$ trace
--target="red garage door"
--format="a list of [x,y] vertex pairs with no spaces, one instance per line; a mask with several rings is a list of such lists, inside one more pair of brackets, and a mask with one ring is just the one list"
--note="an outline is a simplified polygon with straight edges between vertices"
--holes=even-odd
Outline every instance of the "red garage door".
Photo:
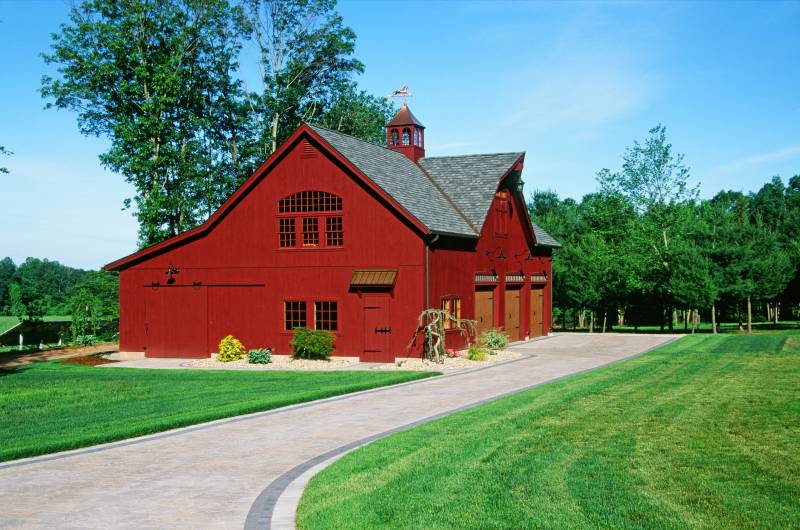
[[156,288],[145,287],[146,312],[145,325],[145,351],[147,357],[206,357],[210,354],[207,345],[207,297],[206,288],[202,286],[161,286]]

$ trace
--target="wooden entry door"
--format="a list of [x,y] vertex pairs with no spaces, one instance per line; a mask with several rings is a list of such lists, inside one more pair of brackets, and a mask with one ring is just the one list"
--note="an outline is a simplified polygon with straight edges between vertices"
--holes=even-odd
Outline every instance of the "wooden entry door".
[[476,287],[475,296],[475,319],[477,323],[476,330],[478,336],[485,331],[493,328],[494,316],[494,287]]
[[510,341],[516,341],[520,340],[520,292],[520,288],[507,287],[505,299],[505,330],[509,337]]
[[201,286],[161,286],[157,288],[145,287],[145,351],[147,357],[207,357],[209,353],[207,345],[207,297],[206,288]]
[[364,351],[360,358],[365,362],[394,362],[394,355],[391,348],[392,340],[392,329],[389,310],[390,298],[388,294],[368,294],[363,297],[364,305],[364,320],[365,328]]
[[531,317],[530,321],[531,325],[531,337],[538,337],[544,335],[544,287],[533,285],[531,289]]

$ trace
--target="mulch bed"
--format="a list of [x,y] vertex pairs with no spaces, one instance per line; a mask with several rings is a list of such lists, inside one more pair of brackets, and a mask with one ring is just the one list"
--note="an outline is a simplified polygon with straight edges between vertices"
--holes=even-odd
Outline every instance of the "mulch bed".
[[75,357],[67,359],[60,361],[60,364],[75,364],[87,366],[93,366],[118,362],[113,360],[106,359],[98,356],[84,356],[80,357]]

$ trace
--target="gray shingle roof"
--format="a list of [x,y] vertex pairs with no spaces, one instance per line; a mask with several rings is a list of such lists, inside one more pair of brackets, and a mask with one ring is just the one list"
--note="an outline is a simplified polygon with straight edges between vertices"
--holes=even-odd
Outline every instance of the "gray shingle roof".
[[367,177],[381,188],[431,231],[436,232],[474,237],[477,235],[419,167],[402,154],[355,138],[350,136],[314,125],[309,126],[338,152],[347,159]]
[[534,235],[539,246],[544,246],[556,248],[561,248],[562,245],[556,239],[551,236],[535,223],[531,223],[534,231]]
[[508,153],[439,157],[422,158],[418,162],[423,168],[452,199],[478,232],[483,225],[489,210],[501,178],[524,153]]
[[[314,125],[309,125],[315,132],[431,231],[436,232],[474,237],[480,232],[490,208],[501,177],[523,156],[523,152],[424,158],[418,161],[423,170],[403,154],[358,139],[345,134]],[[533,223],[534,235],[539,246],[560,247],[559,242]]]

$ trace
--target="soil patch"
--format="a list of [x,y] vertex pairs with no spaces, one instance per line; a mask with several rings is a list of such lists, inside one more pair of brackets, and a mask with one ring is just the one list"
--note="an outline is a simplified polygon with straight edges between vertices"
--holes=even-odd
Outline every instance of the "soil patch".
[[75,357],[62,360],[59,364],[75,364],[87,366],[93,366],[118,362],[116,361],[97,356],[84,356],[80,357]]

